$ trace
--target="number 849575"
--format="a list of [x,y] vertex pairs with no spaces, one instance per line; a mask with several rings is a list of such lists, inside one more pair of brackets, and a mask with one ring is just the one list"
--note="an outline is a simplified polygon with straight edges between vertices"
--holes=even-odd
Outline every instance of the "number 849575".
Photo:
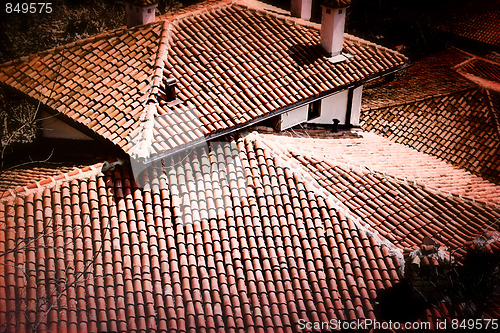
[[52,3],[47,2],[19,3],[9,3],[11,2],[5,4],[5,11],[7,14],[16,13],[23,14],[48,13],[52,13]]

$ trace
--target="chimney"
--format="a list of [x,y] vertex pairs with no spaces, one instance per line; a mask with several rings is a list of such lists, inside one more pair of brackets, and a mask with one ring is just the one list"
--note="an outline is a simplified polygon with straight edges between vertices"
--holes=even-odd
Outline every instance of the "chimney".
[[127,27],[132,27],[136,26],[150,23],[155,21],[155,11],[158,1],[159,0],[125,0],[126,11],[126,15]]
[[321,33],[321,42],[322,46],[327,53],[332,56],[340,54],[343,48],[345,19],[346,15],[346,9],[350,4],[352,0],[324,0],[322,4]]
[[167,102],[174,101],[176,98],[176,90],[177,82],[176,78],[172,77],[164,79],[165,93],[165,97]]
[[299,17],[305,20],[310,20],[311,16],[312,6],[312,0],[291,0],[291,12],[292,16]]

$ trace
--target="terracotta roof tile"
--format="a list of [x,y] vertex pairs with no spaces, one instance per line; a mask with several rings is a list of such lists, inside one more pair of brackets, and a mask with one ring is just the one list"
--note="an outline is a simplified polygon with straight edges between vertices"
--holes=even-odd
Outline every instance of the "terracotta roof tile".
[[500,135],[498,124],[498,114],[495,107],[491,102],[490,93],[480,89],[470,89],[454,93],[429,97],[421,100],[408,101],[403,103],[363,111],[361,117],[362,128],[383,135],[396,142],[404,144],[427,154],[433,155],[443,160],[498,183],[500,175],[500,167],[496,161],[500,155]]
[[[158,46],[165,28],[163,22],[159,22],[138,28],[114,30],[100,35],[17,60],[0,66],[0,80],[12,86],[31,97],[39,100],[50,108],[85,126],[102,136],[110,139],[112,127],[117,135],[110,140],[118,145],[124,136],[128,128],[117,125],[118,116],[127,111],[137,123],[142,110],[141,102],[148,97],[147,86],[142,83],[147,82],[155,69],[155,59],[161,50]],[[108,106],[113,104],[117,107],[122,102],[131,107],[114,110]],[[99,124],[90,121],[100,116]],[[127,56],[130,51],[136,54],[134,58]]]
[[496,62],[489,61],[485,59],[475,58],[457,67],[457,72],[463,75],[470,80],[488,89],[491,89],[500,92],[500,63]]
[[[360,160],[370,160],[367,153],[357,153],[362,149],[369,149],[369,145],[363,144],[362,140],[346,140],[331,140],[327,145],[311,139],[300,139],[260,134],[259,135],[275,154],[283,154],[284,158],[313,179],[339,202],[342,207],[349,208],[349,213],[367,223],[382,236],[401,248],[419,247],[425,235],[434,238],[460,255],[465,254],[464,243],[473,239],[484,230],[498,230],[499,213],[498,206],[480,205],[443,192],[438,192],[429,187],[423,187],[409,180],[401,180],[365,167],[364,163],[357,167]],[[396,162],[392,168],[382,168],[383,172],[399,170]],[[350,155],[346,159],[333,157]],[[419,154],[408,149],[413,156]],[[352,205],[353,201],[360,203],[356,206]],[[379,152],[383,153],[383,149],[378,148]],[[379,171],[383,164],[378,164]],[[371,167],[378,163],[373,161]],[[356,147],[349,150],[348,146]],[[378,147],[383,147],[379,142]],[[371,158],[376,158],[374,153]]]
[[[364,167],[401,179],[405,179],[443,192],[469,198],[477,201],[496,205],[500,204],[500,189],[498,185],[430,155],[419,152],[411,148],[370,132],[357,132],[341,136],[342,132],[334,133],[327,131],[303,130],[295,129],[276,135],[265,134],[271,140],[280,144],[284,149],[305,154],[315,154],[326,158]],[[377,197],[377,193],[367,192],[357,193],[348,204],[356,208],[365,206],[368,199],[373,200]],[[348,182],[350,176],[346,175],[346,180],[332,170],[331,171],[352,195],[359,191],[350,184],[357,182],[356,178]],[[397,208],[401,204],[390,198],[386,198],[388,207]],[[391,184],[384,184],[384,189],[389,195],[397,192]],[[409,193],[418,201],[423,199],[418,192]],[[316,163],[316,167],[322,170],[326,167]],[[408,220],[405,216],[402,220]]]
[[492,3],[493,7],[477,9],[456,16],[451,20],[447,20],[438,26],[437,29],[458,37],[464,39],[470,40],[491,46],[498,47],[500,46],[500,10]]
[[388,83],[364,89],[363,94],[362,108],[365,110],[385,106],[388,104],[397,104],[421,98],[455,92],[465,89],[476,87],[473,83],[457,73],[454,67],[471,60],[473,56],[455,48],[451,48],[417,61],[410,67],[406,69],[404,74],[397,79]]
[[[36,325],[40,328],[84,327],[89,330],[139,330],[168,328],[178,331],[197,329],[291,330],[298,331],[298,319],[315,320],[374,318],[373,304],[379,288],[388,288],[399,280],[398,265],[381,244],[339,213],[328,199],[315,192],[301,177],[278,163],[268,149],[257,141],[241,139],[214,145],[164,160],[165,170],[152,168],[145,175],[151,185],[143,188],[137,186],[128,167],[116,166],[115,170],[102,173],[90,168],[92,172],[53,182],[52,186],[16,197],[4,198],[0,204],[0,217],[6,222],[0,230],[0,246],[4,252],[0,262],[7,291],[0,299],[5,305],[0,310],[2,322],[10,328],[22,329]],[[36,244],[26,243],[23,251],[18,252],[16,246],[25,237],[36,238]],[[22,260],[27,260],[21,276],[17,266]],[[20,309],[25,308],[34,310],[25,317]],[[25,300],[16,297],[16,293],[31,295]],[[37,284],[21,282],[22,275]],[[52,305],[42,309],[44,302]],[[43,291],[51,295],[46,300]]]
[[[12,62],[0,66],[0,81],[42,102],[55,111],[59,112],[129,152],[134,137],[141,141],[145,136],[151,138],[139,146],[148,146],[151,153],[164,153],[222,131],[242,125],[290,105],[403,65],[407,59],[401,54],[349,35],[345,35],[345,50],[355,55],[344,64],[331,64],[319,45],[319,25],[291,17],[281,11],[268,11],[269,6],[249,1],[219,1],[199,4],[162,17],[159,22],[129,29],[120,29]],[[183,128],[173,128],[173,133],[153,131],[151,135],[140,124],[145,119],[152,121],[157,116],[165,118],[185,113],[190,129],[200,129],[195,135]],[[180,103],[176,105],[164,103],[164,80],[170,77],[177,79],[177,89]],[[159,103],[158,114],[153,113],[146,116],[145,102],[155,96]],[[209,125],[203,123],[202,118],[214,116]]]

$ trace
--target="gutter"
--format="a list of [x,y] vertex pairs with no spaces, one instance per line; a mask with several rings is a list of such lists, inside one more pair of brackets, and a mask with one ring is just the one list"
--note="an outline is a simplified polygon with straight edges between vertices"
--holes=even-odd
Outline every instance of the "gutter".
[[405,63],[395,67],[379,74],[374,74],[367,77],[354,83],[343,85],[320,94],[320,95],[303,100],[297,103],[272,112],[243,124],[238,125],[205,137],[191,142],[158,155],[152,158],[142,160],[141,162],[145,164],[157,161],[158,160],[175,154],[188,149],[196,147],[208,141],[239,131],[276,116],[282,114],[324,98],[328,97],[344,90],[352,88],[353,89],[377,79],[391,75],[399,71],[407,68],[412,65]]

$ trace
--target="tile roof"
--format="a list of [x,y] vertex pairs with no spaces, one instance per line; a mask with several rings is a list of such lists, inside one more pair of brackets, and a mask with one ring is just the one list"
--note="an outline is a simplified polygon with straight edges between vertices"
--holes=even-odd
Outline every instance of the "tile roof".
[[[400,279],[399,249],[385,239],[387,227],[393,228],[393,239],[405,247],[417,243],[422,234],[433,233],[449,239],[450,245],[457,245],[473,234],[488,228],[487,222],[500,218],[500,211],[455,198],[449,198],[407,183],[400,183],[376,173],[362,172],[309,157],[280,152],[279,146],[264,137],[252,134],[243,139],[211,144],[210,149],[204,148],[165,159],[142,175],[148,183],[142,188],[137,186],[128,167],[120,166],[103,174],[97,165],[78,177],[58,178],[49,186],[0,200],[0,252],[0,325],[8,330],[60,330],[104,331],[189,330],[300,331],[299,320],[311,321],[348,320],[376,318],[375,303],[379,292],[396,284]],[[387,213],[389,217],[378,227],[381,236],[366,226]],[[341,205],[356,204],[359,199],[367,204],[358,211],[344,209]],[[393,209],[409,216],[408,222],[397,222],[399,218]],[[429,317],[436,316],[436,309],[426,311]],[[367,211],[371,217],[357,218]],[[362,188],[351,194],[352,186]]]
[[80,165],[69,166],[61,165],[45,165],[37,165],[33,167],[21,167],[8,170],[0,170],[0,194],[11,188],[21,187],[61,173],[66,173],[83,167]]
[[[418,248],[426,236],[434,239],[460,256],[465,254],[464,243],[472,241],[476,236],[487,230],[498,231],[500,227],[500,209],[496,206],[480,204],[424,186],[413,181],[394,177],[389,174],[379,172],[363,165],[357,165],[327,156],[326,158],[315,151],[301,150],[305,145],[299,140],[296,145],[288,146],[279,140],[275,141],[275,137],[259,134],[274,153],[292,161],[297,170],[301,170],[332,196],[340,206],[350,213],[352,218],[365,222],[383,237],[399,248]],[[328,145],[342,145],[342,140],[331,140]]]
[[478,42],[491,46],[498,47],[500,46],[500,11],[496,2],[491,2],[494,7],[477,11],[477,10],[463,14],[458,15],[452,19],[445,22],[438,26],[438,30],[454,35],[461,38]]
[[475,84],[458,73],[454,68],[467,61],[473,60],[474,56],[460,50],[453,48],[448,49],[419,60],[413,63],[412,66],[406,69],[404,75],[389,83],[364,89],[363,94],[362,108],[364,109],[380,107],[388,104],[405,102],[411,100],[447,93],[450,93],[477,86]]
[[457,72],[463,75],[468,79],[488,89],[491,89],[500,92],[500,63],[486,60],[487,59],[481,59],[475,58],[457,67]]
[[403,144],[395,142],[375,133],[358,131],[346,136],[346,132],[330,133],[326,131],[320,135],[314,131],[289,130],[279,134],[266,134],[265,137],[286,149],[297,153],[317,155],[329,160],[333,160],[370,169],[399,179],[417,183],[421,185],[447,193],[494,205],[500,205],[500,186],[458,167],[452,165],[434,156],[420,152]]
[[392,140],[406,145],[428,154],[436,156],[441,159],[498,183],[500,179],[500,165],[498,161],[500,154],[500,129],[497,116],[497,112],[491,102],[491,94],[481,89],[468,89],[463,91],[430,97],[363,111],[361,115],[361,126],[365,129],[385,136]]
[[[100,136],[110,140],[128,153],[134,143],[146,147],[153,153],[164,153],[229,129],[233,129],[300,102],[393,70],[404,64],[407,59],[399,53],[346,34],[344,49],[354,57],[342,63],[331,64],[319,45],[319,25],[267,10],[266,6],[244,1],[220,1],[206,3],[163,16],[159,22],[130,29],[120,29],[92,38],[0,66],[0,81],[36,99]],[[163,79],[177,78],[179,105],[165,102]],[[181,120],[183,124],[152,132],[148,120],[176,124]],[[159,104],[145,108],[146,102],[156,95]],[[140,141],[145,137],[154,138],[147,142]]]
[[[316,194],[289,169],[274,165],[272,157],[254,142],[241,140],[237,142],[224,143],[210,151],[202,149],[195,154],[178,156],[164,162],[168,172],[159,175],[151,168],[149,187],[137,188],[128,168],[118,167],[112,172],[90,174],[83,178],[60,182],[49,188],[0,203],[0,215],[5,221],[0,229],[0,249],[5,254],[0,257],[0,325],[20,331],[35,328],[48,331],[80,329],[84,331],[202,330],[299,331],[298,320],[324,321],[375,317],[373,306],[378,290],[390,287],[399,280],[397,265],[388,248],[339,213],[328,199]],[[227,169],[216,169],[221,161],[227,161]],[[171,163],[182,167],[167,168]]]
[[53,110],[65,116],[65,119],[72,121],[87,129],[86,134],[92,133],[104,137],[120,147],[126,147],[126,137],[134,124],[138,123],[143,110],[143,105],[150,91],[152,76],[155,72],[156,60],[161,52],[162,46],[161,42],[166,30],[163,21],[148,25],[130,29],[118,29],[87,39],[79,41],[41,53],[0,65],[0,81],[40,101]]

